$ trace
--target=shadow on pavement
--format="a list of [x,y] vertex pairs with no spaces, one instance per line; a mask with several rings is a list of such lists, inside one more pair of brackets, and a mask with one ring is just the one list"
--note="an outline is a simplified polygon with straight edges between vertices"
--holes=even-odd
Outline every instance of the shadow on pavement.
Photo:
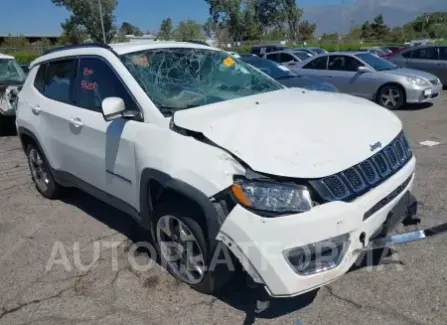
[[415,104],[407,104],[403,106],[400,110],[401,111],[413,111],[427,109],[433,106],[434,104],[431,102],[425,102],[427,103]]
[[0,137],[3,136],[13,136],[17,135],[17,133],[15,123],[15,118],[11,117],[6,117],[0,116]]
[[[246,277],[240,266],[233,275],[229,283],[225,285],[223,289],[216,293],[214,297],[247,314],[243,325],[253,324],[256,318],[271,319],[295,312],[311,304],[315,299],[318,289],[294,298],[290,298],[272,299],[268,309],[258,314],[255,314],[256,302],[259,295],[259,291],[248,286]],[[97,220],[127,237],[134,243],[141,242],[146,242],[153,243],[149,231],[140,227],[136,220],[116,209],[80,190],[73,189],[68,196],[62,198],[62,202],[75,206]],[[138,253],[145,253],[143,250]]]

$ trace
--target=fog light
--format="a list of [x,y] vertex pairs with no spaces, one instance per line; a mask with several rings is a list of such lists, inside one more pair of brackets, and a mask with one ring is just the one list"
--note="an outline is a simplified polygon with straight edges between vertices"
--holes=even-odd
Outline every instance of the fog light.
[[341,262],[346,252],[346,250],[349,246],[349,234],[345,234],[340,236],[328,239],[323,241],[284,251],[284,256],[294,271],[300,275],[309,275],[330,270],[338,266]]

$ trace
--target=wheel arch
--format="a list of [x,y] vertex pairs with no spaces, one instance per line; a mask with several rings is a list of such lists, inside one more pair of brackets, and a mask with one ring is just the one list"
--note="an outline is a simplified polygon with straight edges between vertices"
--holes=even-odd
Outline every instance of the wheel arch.
[[152,222],[157,202],[163,198],[169,197],[186,199],[197,207],[202,214],[196,218],[203,218],[203,220],[197,220],[205,222],[205,230],[212,247],[217,241],[215,240],[220,228],[218,213],[214,205],[206,195],[198,189],[178,179],[173,178],[166,173],[155,169],[145,168],[142,173],[140,180],[140,212],[142,219],[143,226],[152,230]]

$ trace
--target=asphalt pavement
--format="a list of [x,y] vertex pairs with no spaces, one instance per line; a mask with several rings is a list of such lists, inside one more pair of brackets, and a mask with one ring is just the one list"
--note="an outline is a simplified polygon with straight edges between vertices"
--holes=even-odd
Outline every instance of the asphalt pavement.
[[[147,236],[128,216],[79,191],[74,191],[63,200],[52,201],[41,198],[31,182],[27,164],[18,139],[12,129],[1,130],[0,143],[0,325],[38,324],[53,325],[176,324],[263,324],[364,325],[377,324],[392,325],[447,324],[447,234],[398,247],[394,254],[381,259],[371,258],[375,265],[357,268],[331,284],[311,293],[291,299],[274,300],[267,311],[259,315],[254,314],[254,295],[237,276],[218,296],[203,295],[176,281],[156,264],[150,267],[153,263],[144,249],[135,250],[135,244]],[[447,186],[447,90],[434,105],[410,106],[398,112],[417,158],[417,174],[414,193],[420,203],[419,212],[422,222],[420,226],[411,226],[405,230],[429,227],[447,221],[446,202]],[[430,147],[419,143],[431,140]],[[399,232],[406,231],[400,226]]]

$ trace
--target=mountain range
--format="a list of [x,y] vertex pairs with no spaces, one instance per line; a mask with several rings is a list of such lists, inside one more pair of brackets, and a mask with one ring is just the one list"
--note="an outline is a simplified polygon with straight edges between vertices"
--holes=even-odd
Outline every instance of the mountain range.
[[421,14],[439,11],[447,11],[447,0],[426,0],[422,1],[418,0],[357,0],[353,3],[343,4],[344,0],[340,0],[340,4],[336,5],[316,5],[304,8],[304,14],[303,18],[317,24],[317,35],[321,35],[324,32],[345,32],[349,31],[351,25],[358,24],[362,24],[367,20],[372,21],[377,15],[382,14],[387,25],[391,27],[402,25],[412,20]]

